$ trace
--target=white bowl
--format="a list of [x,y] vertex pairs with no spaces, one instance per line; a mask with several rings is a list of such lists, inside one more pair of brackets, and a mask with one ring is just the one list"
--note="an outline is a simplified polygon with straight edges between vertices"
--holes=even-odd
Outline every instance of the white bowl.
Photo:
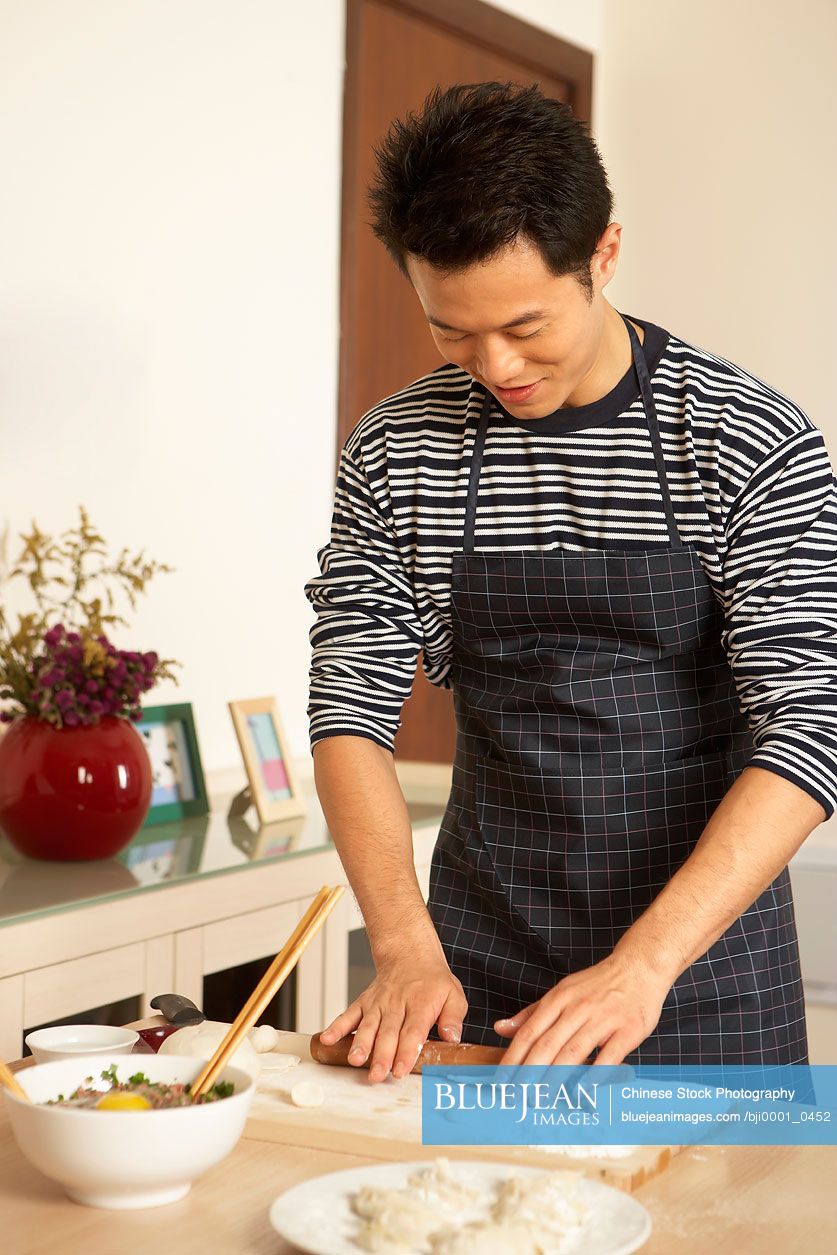
[[[121,1082],[140,1070],[151,1080],[169,1083],[194,1081],[203,1067],[202,1061],[174,1056],[92,1055],[52,1062],[21,1070],[16,1076],[33,1102],[28,1103],[3,1087],[13,1132],[23,1156],[45,1175],[61,1183],[72,1200],[96,1207],[115,1209],[154,1207],[183,1199],[196,1178],[228,1156],[242,1135],[255,1088],[250,1075],[236,1068],[226,1067],[219,1079],[234,1082],[234,1095],[208,1104],[144,1111],[108,1111],[41,1105],[80,1086],[89,1075],[99,1078],[102,1070],[114,1064]],[[103,1091],[110,1087],[106,1081],[96,1081]]]
[[130,1053],[139,1038],[138,1033],[128,1029],[99,1025],[61,1025],[33,1031],[25,1036],[25,1041],[38,1064],[65,1059],[70,1054],[92,1055],[98,1053],[119,1054]]

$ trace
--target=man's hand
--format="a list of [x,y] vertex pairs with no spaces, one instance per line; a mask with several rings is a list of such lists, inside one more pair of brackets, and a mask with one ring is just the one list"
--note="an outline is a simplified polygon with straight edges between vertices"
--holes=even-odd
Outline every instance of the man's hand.
[[349,1062],[358,1067],[371,1057],[370,1082],[382,1081],[391,1069],[397,1078],[410,1072],[431,1028],[437,1023],[443,1041],[460,1041],[467,1003],[461,984],[452,975],[430,916],[415,872],[411,823],[391,753],[364,737],[334,736],[316,744],[314,756],[318,792],[332,837],[363,915],[377,975],[368,988],[320,1034],[323,1043],[332,1044],[357,1029]]
[[669,986],[659,975],[614,953],[594,966],[567,976],[540,999],[508,1019],[495,1021],[494,1028],[501,1036],[514,1038],[500,1062],[504,1065],[546,1065],[555,1064],[578,1065],[585,1062],[596,1047],[600,1048],[595,1064],[617,1065],[656,1028]]
[[362,994],[319,1035],[321,1041],[329,1045],[355,1030],[354,1044],[348,1058],[350,1064],[361,1067],[371,1055],[369,1079],[372,1083],[383,1081],[390,1071],[396,1079],[410,1072],[432,1026],[437,1023],[442,1040],[459,1042],[468,1005],[461,983],[453,976],[439,948],[439,953],[414,950],[398,958],[377,962],[377,976]]

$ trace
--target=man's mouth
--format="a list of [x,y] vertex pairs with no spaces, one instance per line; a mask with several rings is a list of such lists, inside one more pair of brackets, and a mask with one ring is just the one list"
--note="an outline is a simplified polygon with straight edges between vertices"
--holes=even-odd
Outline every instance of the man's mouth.
[[520,404],[526,402],[532,396],[543,381],[537,380],[532,383],[513,388],[502,388],[498,386],[493,389],[495,394],[502,403],[507,404]]

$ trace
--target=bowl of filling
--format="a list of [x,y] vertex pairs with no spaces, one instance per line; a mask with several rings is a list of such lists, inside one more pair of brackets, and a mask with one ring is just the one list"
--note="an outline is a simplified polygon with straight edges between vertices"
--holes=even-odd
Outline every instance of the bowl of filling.
[[21,1070],[16,1077],[32,1101],[26,1101],[4,1088],[11,1126],[20,1150],[34,1167],[61,1184],[74,1202],[110,1209],[143,1208],[172,1203],[186,1196],[194,1180],[225,1158],[232,1150],[242,1134],[254,1092],[254,1082],[249,1074],[231,1065],[223,1071],[216,1085],[195,1100],[190,1087],[204,1066],[200,1060],[169,1055],[113,1056],[91,1055],[52,1062]]

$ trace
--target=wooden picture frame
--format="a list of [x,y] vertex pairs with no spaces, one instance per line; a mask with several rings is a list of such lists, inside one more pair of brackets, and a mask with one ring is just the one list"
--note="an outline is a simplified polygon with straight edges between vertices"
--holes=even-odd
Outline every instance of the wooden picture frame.
[[228,702],[229,707],[248,779],[250,795],[262,824],[306,814],[306,806],[297,779],[279,718],[275,698],[265,697]]
[[192,707],[188,702],[144,708],[141,719],[134,726],[144,742],[151,762],[153,783],[151,806],[143,827],[151,827],[178,819],[208,814],[209,804]]

